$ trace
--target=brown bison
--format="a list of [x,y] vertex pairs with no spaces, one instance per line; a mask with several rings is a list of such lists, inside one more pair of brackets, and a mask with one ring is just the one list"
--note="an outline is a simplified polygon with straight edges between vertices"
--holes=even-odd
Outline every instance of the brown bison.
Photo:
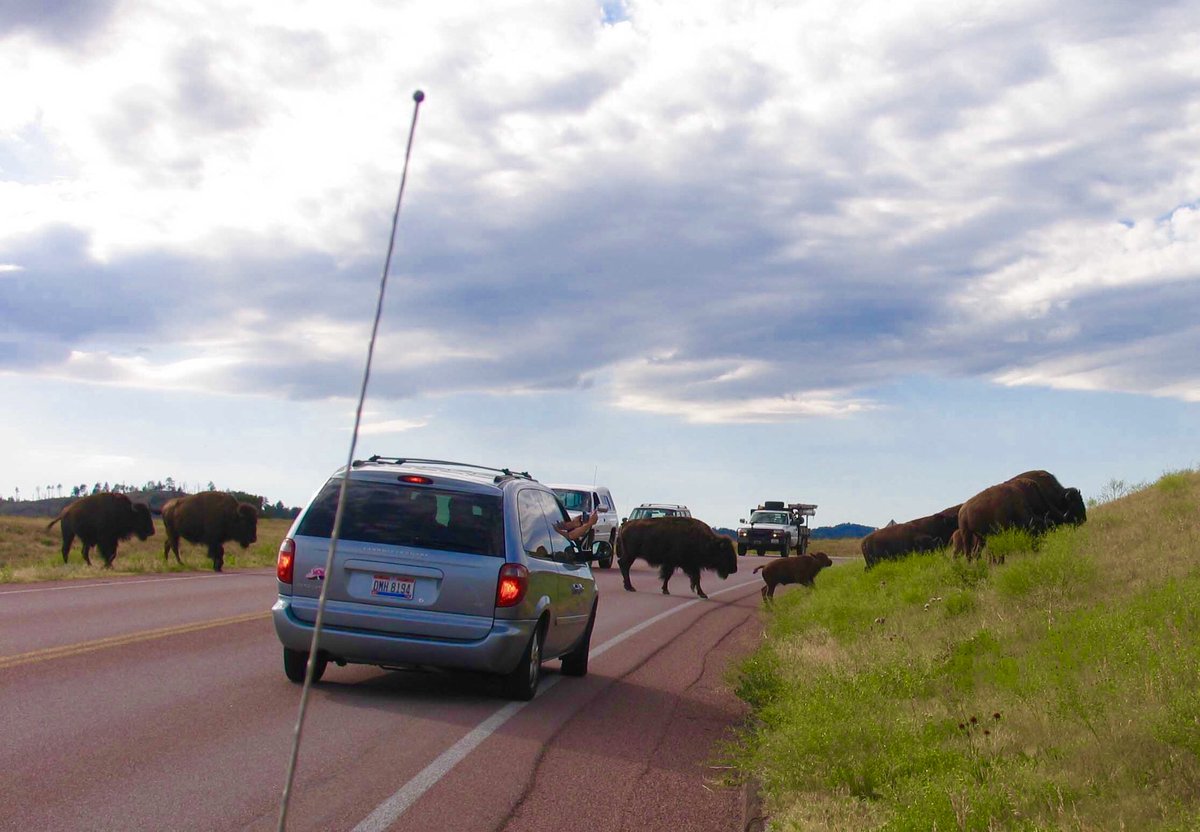
[[777,585],[801,584],[813,587],[813,580],[822,568],[833,566],[830,558],[825,552],[816,552],[791,558],[777,560],[763,566],[756,567],[752,572],[757,573],[761,570],[765,585],[761,592],[764,599],[772,598]]
[[737,551],[732,540],[716,533],[703,521],[687,517],[661,517],[632,520],[621,526],[618,537],[617,556],[626,591],[636,591],[630,580],[629,571],[633,561],[640,558],[652,566],[658,566],[663,594],[669,594],[668,583],[677,568],[690,578],[690,588],[701,598],[707,598],[700,585],[700,574],[703,569],[715,570],[722,580],[737,572]]
[[70,503],[47,526],[47,531],[56,523],[61,523],[63,562],[67,562],[70,549],[76,536],[80,538],[84,560],[91,566],[90,551],[93,546],[98,546],[106,568],[110,568],[116,555],[118,543],[135,535],[142,541],[155,534],[149,506],[132,502],[126,495],[104,492],[90,495]]
[[257,509],[251,504],[237,501],[232,495],[223,492],[209,491],[172,499],[163,506],[162,518],[166,534],[164,545],[164,560],[168,559],[168,553],[173,551],[178,563],[182,563],[179,552],[179,541],[181,537],[189,542],[206,546],[215,572],[223,571],[224,543],[233,539],[244,548],[256,541]]
[[1086,507],[1080,491],[1075,487],[1065,488],[1052,473],[1044,470],[1030,470],[1011,478],[1010,482],[1021,479],[1033,481],[1039,492],[1049,507],[1049,515],[1046,519],[1048,527],[1064,523],[1078,525],[1086,521]]
[[931,515],[881,528],[865,536],[861,542],[861,550],[868,569],[880,560],[896,558],[912,552],[932,551],[950,545],[952,535],[958,527],[960,505],[953,506]]
[[1079,524],[1086,521],[1086,509],[1080,492],[1074,488],[1063,488],[1052,475],[1044,471],[1031,471],[983,490],[964,503],[959,513],[958,538],[955,542],[955,553],[973,557],[978,555],[985,545],[986,536],[1007,528],[1017,528],[1038,534],[1065,523]]

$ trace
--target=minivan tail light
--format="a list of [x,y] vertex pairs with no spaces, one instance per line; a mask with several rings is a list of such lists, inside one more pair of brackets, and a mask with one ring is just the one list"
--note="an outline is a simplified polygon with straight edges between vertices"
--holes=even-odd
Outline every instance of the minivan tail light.
[[434,481],[429,477],[417,475],[403,475],[398,478],[400,482],[412,484],[429,485]]
[[279,581],[288,584],[293,583],[293,575],[295,555],[295,544],[293,539],[285,537],[282,541],[279,548],[277,559],[277,577]]
[[525,596],[528,589],[529,577],[528,568],[521,564],[507,563],[500,568],[496,596],[496,607],[511,607],[520,603]]

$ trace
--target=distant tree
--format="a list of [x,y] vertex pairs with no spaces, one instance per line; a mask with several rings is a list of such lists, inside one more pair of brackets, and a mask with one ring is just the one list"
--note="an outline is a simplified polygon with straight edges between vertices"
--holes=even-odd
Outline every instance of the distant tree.
[[233,496],[240,502],[247,502],[257,507],[260,513],[265,502],[263,497],[259,495],[254,495],[244,492],[234,490],[229,492]]
[[41,486],[35,486],[35,499],[41,501]]
[[213,481],[209,481],[207,485],[207,489],[205,490],[211,491],[215,491],[216,487]]
[[59,482],[56,486],[57,496],[61,498],[63,494],[63,484]]
[[175,482],[172,477],[168,476],[165,481],[165,490],[175,490]]
[[102,489],[101,483],[96,482],[93,487],[91,493],[95,494],[96,493],[100,493]]
[[103,485],[103,491],[107,492],[111,491],[110,485],[106,480]]
[[18,502],[20,499],[20,489],[21,488],[17,487],[13,490],[15,490],[15,498]]

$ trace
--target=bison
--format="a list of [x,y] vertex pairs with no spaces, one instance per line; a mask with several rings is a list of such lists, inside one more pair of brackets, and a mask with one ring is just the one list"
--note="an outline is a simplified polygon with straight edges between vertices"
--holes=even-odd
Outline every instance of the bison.
[[1054,475],[1044,470],[1033,470],[1020,473],[1008,482],[1024,479],[1033,481],[1042,497],[1048,505],[1050,514],[1047,518],[1047,525],[1051,526],[1066,522],[1078,525],[1086,521],[1086,507],[1080,491],[1075,487],[1064,488]]
[[974,557],[982,550],[987,536],[1006,528],[1018,528],[1037,534],[1064,523],[1079,524],[1086,521],[1086,510],[1080,492],[1074,488],[1063,488],[1052,475],[1044,471],[1031,471],[985,489],[964,503],[959,513],[958,538],[955,542],[955,553]]
[[256,507],[249,503],[239,502],[232,495],[222,492],[210,491],[172,499],[163,506],[162,518],[166,534],[164,545],[164,560],[168,559],[168,553],[173,551],[178,563],[182,563],[179,552],[179,541],[181,537],[191,543],[205,545],[215,572],[223,571],[224,543],[233,539],[244,548],[256,541],[257,518],[258,514]]
[[106,568],[111,568],[116,555],[118,543],[135,535],[142,541],[154,535],[154,526],[148,505],[133,502],[126,495],[106,492],[86,496],[65,506],[58,516],[47,525],[47,531],[57,523],[61,523],[63,562],[67,562],[70,549],[76,536],[80,538],[84,560],[91,566],[90,551],[93,546],[98,546]]
[[669,594],[668,583],[677,568],[690,578],[690,588],[701,598],[707,598],[700,585],[700,574],[703,569],[715,570],[722,580],[737,572],[737,551],[732,540],[716,533],[704,522],[691,517],[661,517],[628,521],[620,529],[617,546],[617,556],[625,590],[636,591],[630,580],[629,571],[633,561],[640,558],[652,566],[658,566],[663,594]]
[[912,552],[932,551],[950,545],[951,537],[958,526],[959,504],[931,515],[881,528],[865,536],[861,542],[861,550],[868,569],[880,560],[894,558]]
[[780,559],[754,569],[755,574],[761,570],[765,585],[761,591],[764,600],[772,598],[777,585],[801,584],[813,587],[814,579],[821,569],[832,566],[832,559],[822,551],[790,558]]

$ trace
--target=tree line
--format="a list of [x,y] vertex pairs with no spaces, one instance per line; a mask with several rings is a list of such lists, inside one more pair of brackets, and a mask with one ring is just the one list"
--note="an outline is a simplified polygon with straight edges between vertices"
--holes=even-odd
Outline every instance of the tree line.
[[[210,480],[202,489],[198,486],[190,488],[188,482],[178,481],[171,477],[160,480],[149,480],[142,484],[100,482],[65,485],[61,483],[35,487],[34,493],[23,495],[20,488],[14,488],[14,494],[3,500],[12,508],[17,504],[42,503],[46,501],[66,501],[104,492],[123,494],[148,502],[152,510],[157,512],[169,498],[202,491],[218,491],[216,484]],[[299,513],[299,507],[288,507],[280,500],[272,502],[267,497],[238,490],[224,489],[239,500],[257,506],[262,517],[293,517]]]

